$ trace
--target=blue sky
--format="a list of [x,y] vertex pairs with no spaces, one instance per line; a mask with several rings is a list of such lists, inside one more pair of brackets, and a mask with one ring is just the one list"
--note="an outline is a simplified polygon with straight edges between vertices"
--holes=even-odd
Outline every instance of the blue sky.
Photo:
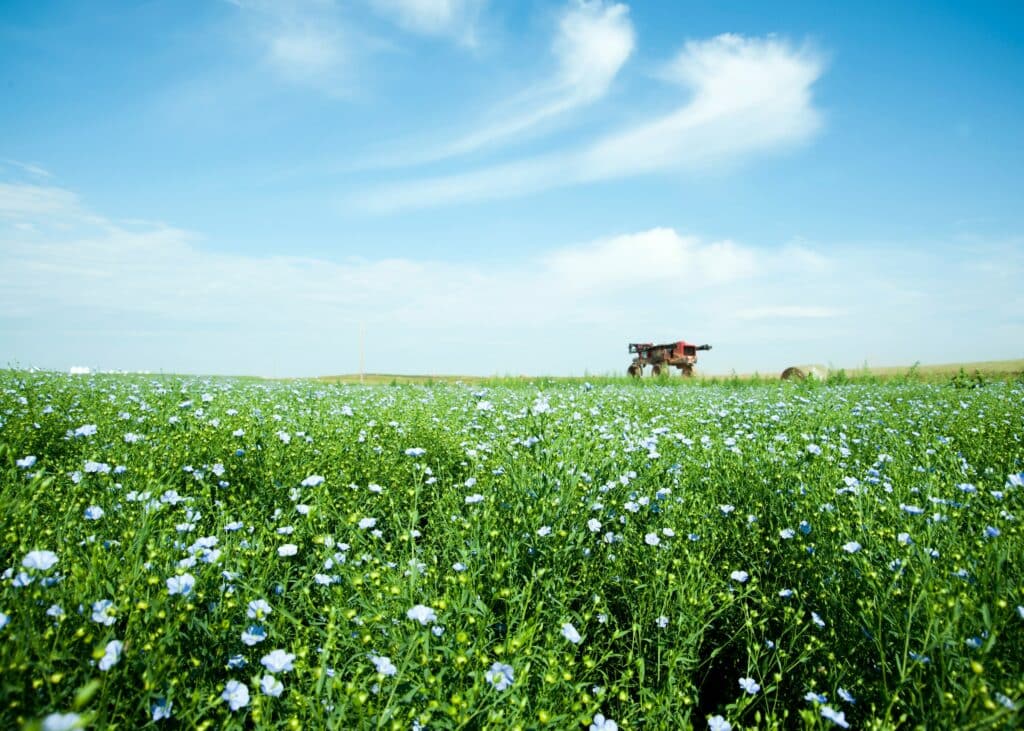
[[856,366],[1024,357],[1024,144],[1024,11],[1019,3],[792,3],[421,0],[219,1],[204,2],[4,3],[0,13],[0,356],[4,364],[298,376],[357,371],[361,330],[368,372],[577,374],[625,371],[628,341],[686,339],[715,345],[701,360],[706,372],[774,371],[798,362]]

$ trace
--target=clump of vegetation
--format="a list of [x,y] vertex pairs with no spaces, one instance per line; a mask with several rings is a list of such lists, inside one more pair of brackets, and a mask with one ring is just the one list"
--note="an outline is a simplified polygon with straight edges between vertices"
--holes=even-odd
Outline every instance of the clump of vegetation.
[[979,382],[969,390],[913,381],[865,383],[839,376],[824,383],[701,383],[699,388],[619,381],[361,386],[174,378],[84,377],[8,371],[0,375],[0,537],[5,570],[0,587],[1,725],[41,724],[45,728],[171,725],[193,728],[503,728],[980,727],[1017,725],[1024,696],[1024,539],[1024,386],[1018,382]]

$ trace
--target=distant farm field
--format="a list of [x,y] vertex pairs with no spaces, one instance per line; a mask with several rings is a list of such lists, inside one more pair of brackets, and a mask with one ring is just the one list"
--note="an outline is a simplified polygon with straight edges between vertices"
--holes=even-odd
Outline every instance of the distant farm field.
[[76,376],[8,371],[0,373],[0,569],[0,726],[78,727],[492,729],[1000,728],[1020,725],[1024,683],[1024,383],[1013,379],[830,381],[701,384],[693,388],[613,380],[371,385],[132,376]]
[[[876,366],[864,365],[853,368],[840,368],[819,364],[795,364],[799,367],[816,370],[826,378],[843,381],[902,380],[933,381],[949,380],[960,375],[967,377],[978,375],[984,378],[1007,378],[1024,377],[1024,359],[991,361],[961,362],[942,364],[916,364],[904,366]],[[431,384],[435,383],[508,384],[536,382],[572,383],[622,382],[632,380],[624,374],[593,374],[577,377],[489,376],[467,375],[419,375],[370,373],[321,376],[315,380],[327,383],[344,383],[370,385]],[[693,381],[714,383],[735,380],[772,380],[778,378],[781,372],[726,374],[699,369]],[[681,380],[678,371],[670,369],[663,378],[670,381]]]

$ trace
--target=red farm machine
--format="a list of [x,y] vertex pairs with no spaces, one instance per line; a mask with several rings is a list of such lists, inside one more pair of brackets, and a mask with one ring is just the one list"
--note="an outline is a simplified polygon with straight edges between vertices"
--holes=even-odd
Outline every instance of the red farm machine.
[[704,351],[711,350],[711,345],[704,344],[700,346],[681,341],[666,344],[634,343],[629,343],[629,353],[636,355],[628,369],[628,375],[635,377],[642,377],[644,368],[650,364],[652,375],[657,376],[661,374],[663,370],[669,367],[675,367],[681,371],[684,377],[693,376],[697,359],[697,351]]

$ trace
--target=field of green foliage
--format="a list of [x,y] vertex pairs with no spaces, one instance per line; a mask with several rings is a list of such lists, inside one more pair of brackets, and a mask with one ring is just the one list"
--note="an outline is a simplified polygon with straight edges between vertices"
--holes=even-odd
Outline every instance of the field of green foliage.
[[0,728],[276,728],[493,729],[1002,728],[1020,724],[1024,687],[1024,383],[1012,382],[789,384],[548,383],[367,386],[160,377],[82,376],[6,371],[0,382]]

